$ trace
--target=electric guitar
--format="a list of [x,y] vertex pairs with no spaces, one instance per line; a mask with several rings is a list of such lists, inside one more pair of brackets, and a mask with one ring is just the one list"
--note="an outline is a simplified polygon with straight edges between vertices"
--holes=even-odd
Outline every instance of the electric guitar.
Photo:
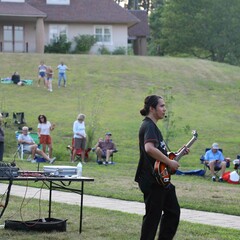
[[[177,171],[173,170],[165,164],[160,161],[161,160],[156,160],[154,166],[154,175],[157,181],[160,185],[166,185],[170,183],[171,175],[173,174]],[[171,160],[179,161],[181,157],[185,154],[186,149],[191,147],[193,143],[197,140],[198,134],[196,130],[193,130],[192,133],[193,135],[189,142],[182,148],[176,153],[170,152],[168,154],[168,158]]]

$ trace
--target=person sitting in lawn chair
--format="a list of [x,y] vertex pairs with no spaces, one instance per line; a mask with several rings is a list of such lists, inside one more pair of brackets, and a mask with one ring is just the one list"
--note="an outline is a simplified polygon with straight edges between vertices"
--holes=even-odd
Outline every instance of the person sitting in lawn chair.
[[215,169],[216,167],[220,169],[221,169],[221,174],[219,178],[219,182],[220,182],[224,181],[222,177],[225,172],[226,168],[226,163],[227,165],[228,158],[225,159],[224,155],[223,154],[219,149],[219,147],[218,143],[213,143],[211,149],[206,152],[204,157],[205,163],[209,165],[209,168],[211,172],[212,177],[212,181],[216,182]]
[[30,161],[34,161],[35,157],[35,154],[37,154],[41,156],[51,164],[53,164],[56,158],[49,158],[43,151],[39,149],[37,144],[34,141],[32,137],[28,134],[28,130],[29,130],[27,126],[24,126],[22,129],[22,135],[21,133],[18,137],[18,143],[23,145],[23,151],[28,152],[32,155],[32,159],[31,157]]
[[[104,140],[100,138],[94,149],[97,155],[97,161],[98,163],[102,163],[106,165],[107,164],[112,164],[111,157],[111,155],[112,157],[114,152],[117,152],[116,146],[115,145],[111,139],[112,134],[109,132],[108,131],[105,135],[105,140]],[[102,161],[102,159],[105,159],[105,161]]]

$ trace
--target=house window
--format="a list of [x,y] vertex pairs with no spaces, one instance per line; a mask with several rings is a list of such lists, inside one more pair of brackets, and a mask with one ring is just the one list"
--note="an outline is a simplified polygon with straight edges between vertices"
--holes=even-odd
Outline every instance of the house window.
[[24,50],[24,30],[23,26],[8,25],[4,25],[6,26],[3,26],[3,47],[4,51],[9,52],[23,52]]
[[95,36],[97,40],[97,43],[105,44],[108,43],[106,44],[111,44],[112,40],[112,31],[111,26],[95,26]]
[[0,0],[0,2],[11,2],[20,3],[21,2],[22,3],[26,1],[24,0]]
[[70,0],[46,0],[47,4],[60,5],[70,5]]
[[66,35],[67,37],[67,25],[50,25],[49,28],[49,38],[50,42],[54,41],[55,39],[60,37],[60,35]]

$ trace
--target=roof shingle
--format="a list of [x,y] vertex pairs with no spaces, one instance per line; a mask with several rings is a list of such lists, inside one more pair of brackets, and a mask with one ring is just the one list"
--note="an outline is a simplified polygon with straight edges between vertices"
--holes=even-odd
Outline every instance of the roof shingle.
[[20,3],[4,2],[0,2],[0,16],[9,16],[32,17],[46,17],[46,13],[43,12],[35,8],[27,3]]
[[148,23],[148,16],[146,11],[140,10],[129,10],[129,12],[137,17],[137,18],[141,21],[133,26],[129,27],[128,32],[128,34],[130,37],[135,36],[133,37],[137,36],[141,37],[142,36],[148,36],[150,35],[150,31]]
[[113,24],[127,24],[129,27],[139,22],[139,19],[127,11],[117,4],[112,0],[71,0],[69,5],[47,5],[45,0],[26,0],[26,2],[34,7],[47,14],[45,21],[50,22],[65,22],[90,23]]

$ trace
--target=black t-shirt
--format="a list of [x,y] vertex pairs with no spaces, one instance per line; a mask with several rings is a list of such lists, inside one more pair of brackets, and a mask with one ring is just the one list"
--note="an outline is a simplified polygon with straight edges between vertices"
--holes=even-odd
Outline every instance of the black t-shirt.
[[20,82],[20,75],[13,74],[11,79],[15,85],[16,84],[19,82]]
[[147,116],[143,121],[139,131],[139,145],[140,157],[137,170],[136,172],[135,181],[140,183],[140,179],[143,178],[151,183],[155,183],[156,181],[154,176],[153,175],[153,171],[155,160],[155,159],[148,155],[147,154],[144,147],[145,143],[150,142],[154,143],[155,147],[159,149],[163,154],[167,156],[167,153],[166,146],[163,139],[161,132],[154,122],[149,118]]

